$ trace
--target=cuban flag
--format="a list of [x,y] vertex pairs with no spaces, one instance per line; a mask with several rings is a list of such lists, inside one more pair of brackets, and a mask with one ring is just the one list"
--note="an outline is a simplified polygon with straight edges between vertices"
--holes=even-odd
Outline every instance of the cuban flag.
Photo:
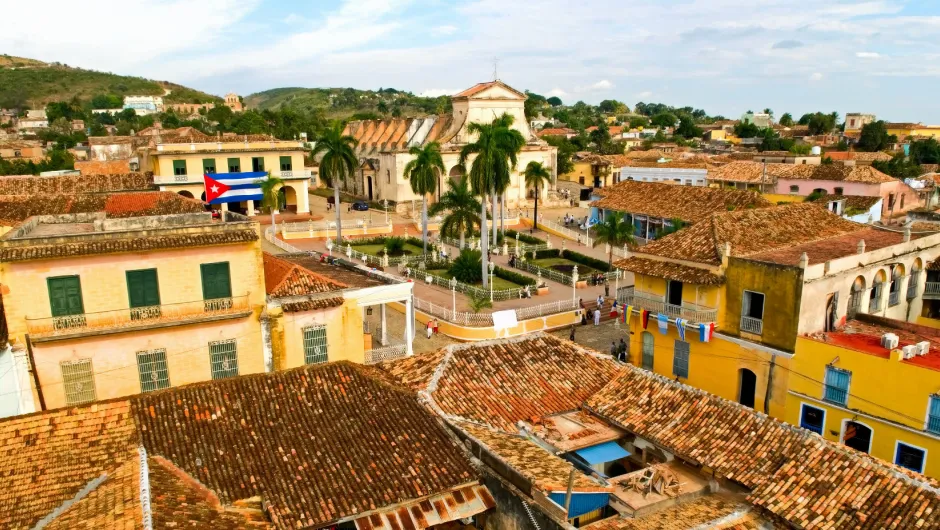
[[209,174],[204,174],[206,201],[210,204],[217,204],[246,201],[250,200],[261,201],[263,196],[260,186],[255,181],[267,179],[267,172],[243,172],[239,173]]

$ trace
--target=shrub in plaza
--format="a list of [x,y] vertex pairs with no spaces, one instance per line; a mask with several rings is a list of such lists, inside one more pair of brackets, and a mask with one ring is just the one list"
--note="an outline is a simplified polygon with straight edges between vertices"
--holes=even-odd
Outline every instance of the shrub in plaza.
[[611,269],[607,262],[576,252],[570,250],[566,250],[561,253],[561,257],[577,263],[582,264],[599,271],[609,272]]

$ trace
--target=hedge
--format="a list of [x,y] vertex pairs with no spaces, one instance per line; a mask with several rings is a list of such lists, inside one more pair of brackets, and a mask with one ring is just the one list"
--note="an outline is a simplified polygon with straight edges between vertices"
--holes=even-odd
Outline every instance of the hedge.
[[[349,241],[345,241],[339,242],[334,239],[334,244],[340,244],[344,246],[350,244],[354,246],[363,245],[370,245],[377,244],[384,245],[387,239],[394,237],[404,237],[402,236],[373,236],[375,237],[361,238],[350,238]],[[423,241],[419,238],[411,236],[404,238],[406,242],[418,247],[423,247]]]
[[536,245],[546,244],[546,241],[540,239],[530,235],[523,233],[519,232],[515,230],[510,229],[505,232],[507,238],[515,239],[518,232],[519,238],[519,241],[527,244]]
[[537,259],[558,258],[561,254],[559,249],[546,249],[533,252],[526,252],[526,255],[530,257],[527,259]]
[[494,269],[494,275],[502,279],[512,282],[521,286],[527,286],[535,287],[537,283],[535,279],[519,273],[496,266]]
[[562,257],[571,261],[582,264],[599,271],[610,272],[611,268],[606,261],[601,260],[576,252],[570,250],[566,250],[561,253]]

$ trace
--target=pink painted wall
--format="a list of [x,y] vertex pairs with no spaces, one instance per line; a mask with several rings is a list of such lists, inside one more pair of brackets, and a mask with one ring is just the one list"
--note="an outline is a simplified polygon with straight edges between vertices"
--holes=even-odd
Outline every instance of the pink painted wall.
[[[914,190],[901,181],[878,184],[851,182],[799,179],[786,179],[780,178],[777,183],[776,194],[791,194],[790,186],[799,186],[798,195],[805,196],[809,195],[816,189],[823,189],[830,194],[835,194],[835,188],[842,188],[842,195],[878,196],[883,198],[882,216],[887,217],[891,210],[889,206],[889,195],[894,194],[895,198],[893,212],[897,214],[922,206],[922,202]],[[903,195],[903,208],[900,204]]]

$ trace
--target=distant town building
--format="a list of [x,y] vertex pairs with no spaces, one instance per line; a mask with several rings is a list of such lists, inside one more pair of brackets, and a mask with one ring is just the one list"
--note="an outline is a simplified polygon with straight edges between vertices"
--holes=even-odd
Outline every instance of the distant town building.
[[874,122],[876,118],[875,114],[853,113],[847,113],[845,116],[845,132],[849,132],[860,131],[864,125]]
[[772,126],[773,122],[773,116],[767,113],[757,112],[759,113],[751,112],[747,112],[741,116],[741,121],[744,123],[751,123],[760,128],[767,128]]
[[45,110],[39,109],[27,110],[27,116],[16,121],[17,130],[22,133],[34,133],[42,129],[48,128],[49,124]]
[[156,113],[164,111],[164,105],[163,98],[159,96],[125,96],[124,100],[123,109],[133,109],[138,116],[142,116]]
[[41,160],[45,155],[45,151],[40,142],[36,141],[13,140],[0,142],[0,159],[24,159],[36,161]]
[[172,111],[182,116],[189,116],[198,115],[202,109],[207,111],[216,105],[213,103],[179,103],[167,105],[167,109]]
[[225,105],[231,108],[234,112],[239,112],[243,110],[243,105],[240,98],[241,97],[234,93],[228,93],[225,97]]

